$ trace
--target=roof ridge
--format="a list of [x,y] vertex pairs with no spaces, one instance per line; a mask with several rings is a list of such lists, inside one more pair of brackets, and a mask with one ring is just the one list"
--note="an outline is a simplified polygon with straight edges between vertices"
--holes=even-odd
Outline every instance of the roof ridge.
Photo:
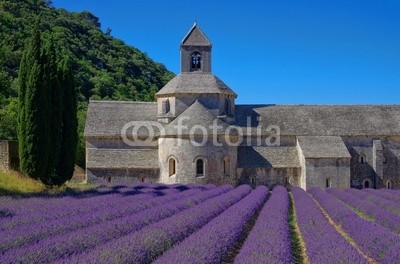
[[116,104],[114,103],[125,104],[123,103],[130,104],[157,104],[157,102],[152,102],[136,101],[116,101],[100,100],[89,100],[89,103],[109,103]]
[[[193,25],[185,36],[181,42],[181,45],[185,45],[184,43],[188,40],[193,32],[197,29],[202,35],[208,43],[206,43],[206,44],[211,46],[212,44],[210,40],[202,30],[198,27],[197,22],[196,20]],[[200,46],[202,46],[201,44]]]
[[396,107],[400,107],[400,104],[236,104],[236,106],[281,106],[300,107],[302,106],[307,107],[345,107],[370,106],[383,106]]

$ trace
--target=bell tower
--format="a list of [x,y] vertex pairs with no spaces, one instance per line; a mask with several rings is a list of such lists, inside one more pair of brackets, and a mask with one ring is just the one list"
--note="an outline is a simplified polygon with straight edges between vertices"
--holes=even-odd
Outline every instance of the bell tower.
[[197,25],[196,21],[182,41],[180,46],[181,60],[181,72],[204,72],[211,73],[211,53],[212,45],[210,41]]

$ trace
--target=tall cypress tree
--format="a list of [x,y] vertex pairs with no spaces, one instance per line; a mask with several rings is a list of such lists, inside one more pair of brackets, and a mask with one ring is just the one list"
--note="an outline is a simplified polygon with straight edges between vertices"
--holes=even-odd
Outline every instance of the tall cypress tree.
[[48,85],[43,85],[46,81],[48,77],[45,72],[44,68],[46,51],[45,53],[42,48],[40,29],[40,21],[38,20],[35,25],[31,42],[26,50],[21,63],[20,77],[19,104],[19,129],[20,151],[21,171],[33,178],[38,179],[43,179],[47,171],[49,152],[49,147],[50,139],[49,134],[50,95],[50,91]]
[[78,124],[77,117],[77,95],[70,59],[58,60],[54,42],[51,36],[43,41],[40,31],[40,20],[36,21],[34,28],[33,36],[22,57],[19,73],[19,107],[18,128],[20,163],[21,171],[33,178],[38,179],[47,185],[61,185],[72,177],[74,169],[76,150],[78,140],[77,129]]
[[57,57],[53,39],[50,35],[46,40],[43,49],[45,63],[43,64],[44,74],[43,86],[50,91],[50,98],[49,102],[51,110],[49,114],[50,152],[48,158],[47,171],[41,181],[47,185],[57,185],[58,181],[56,171],[59,162],[62,136],[62,123],[63,101],[63,94],[60,85],[60,79],[62,75],[58,72],[57,65]]
[[[25,146],[25,138],[26,136],[25,131],[25,124],[24,126],[25,118],[25,100],[26,86],[28,74],[28,67],[29,63],[27,60],[28,57],[31,58],[30,53],[28,56],[28,50],[37,50],[30,47],[23,53],[20,65],[19,72],[19,77],[18,108],[18,129],[19,149],[20,165],[20,169],[23,173],[26,169],[26,160],[27,152]],[[40,36],[35,35],[34,38],[38,38],[40,40]],[[38,42],[32,41],[31,45]]]
[[57,175],[57,181],[55,184],[59,185],[64,183],[66,181],[70,180],[73,174],[75,164],[76,148],[78,141],[78,135],[77,131],[78,127],[77,112],[77,93],[70,59],[67,58],[61,61],[59,69],[60,73],[60,81],[63,93],[62,116],[62,134],[61,149],[59,158],[59,162],[56,173]]

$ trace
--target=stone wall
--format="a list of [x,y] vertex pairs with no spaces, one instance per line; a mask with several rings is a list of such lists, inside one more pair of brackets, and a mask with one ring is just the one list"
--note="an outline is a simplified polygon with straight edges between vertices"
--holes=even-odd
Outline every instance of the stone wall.
[[5,170],[18,170],[19,168],[18,144],[18,142],[14,141],[6,141],[2,140],[1,142],[0,140],[0,169]]
[[[389,180],[393,188],[398,189],[400,188],[400,137],[372,137],[360,136],[358,137],[344,137],[344,140],[349,151],[352,157],[350,165],[351,167],[351,187],[360,189],[364,187],[367,180],[373,185],[370,185],[371,188],[386,188]],[[364,163],[361,161],[361,157],[365,157]]]
[[302,149],[301,149],[299,144],[298,143],[296,147],[298,152],[300,165],[301,166],[300,179],[300,185],[299,185],[302,189],[306,189],[306,160],[303,153]]
[[328,187],[345,188],[350,188],[350,158],[334,158],[314,159],[306,158],[306,169],[305,173],[306,181],[306,189],[313,188],[313,187],[326,188],[327,186],[327,179],[329,182]]
[[396,189],[400,189],[400,137],[391,137],[385,138],[382,142],[383,152],[383,156],[382,160],[383,166],[383,178],[378,187],[387,188],[387,182],[389,181],[393,184],[392,188]]
[[[160,182],[165,183],[210,183],[218,185],[228,183],[236,185],[237,148],[228,146],[225,143],[221,146],[214,146],[212,139],[207,141],[207,143],[203,146],[194,146],[190,140],[188,139],[164,138],[159,145],[160,173]],[[196,174],[196,162],[197,158],[203,158],[205,162],[205,175],[199,178]],[[173,157],[176,161],[176,173],[170,177],[169,172],[169,159]],[[229,173],[225,174],[223,172],[223,158],[229,158]],[[224,142],[221,138],[219,141]]]
[[[132,149],[145,148],[147,149],[151,148],[153,149],[158,147],[156,146],[150,145],[150,144],[147,146],[143,146],[145,142],[141,141],[138,145],[135,146],[135,144],[132,138],[128,139],[130,140],[130,144],[126,144],[121,137],[110,137],[106,138],[106,137],[102,138],[98,137],[100,138],[87,138],[86,141],[86,148],[94,148],[115,149]],[[157,145],[157,141],[153,141],[156,143]]]
[[249,184],[254,186],[257,185],[265,185],[271,188],[278,184],[283,185],[287,185],[300,186],[301,168],[238,168],[237,170],[238,184]]
[[115,182],[159,182],[159,169],[126,169],[120,168],[122,169],[86,169],[87,180],[92,183]]
[[196,51],[201,53],[201,65],[202,63],[201,70],[203,72],[211,72],[211,47],[209,46],[181,46],[181,72],[190,72],[191,68],[191,60],[192,62],[191,56],[192,52]]

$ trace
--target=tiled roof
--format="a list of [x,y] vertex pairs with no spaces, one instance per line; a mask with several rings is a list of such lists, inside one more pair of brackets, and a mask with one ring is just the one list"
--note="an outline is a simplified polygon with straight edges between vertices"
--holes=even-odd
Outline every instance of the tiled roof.
[[[88,108],[87,117],[84,135],[87,136],[121,136],[122,127],[132,121],[143,121],[143,123],[156,122],[157,120],[157,104],[155,103],[134,102],[116,101],[90,101]],[[126,132],[128,133],[132,130]]]
[[400,105],[266,105],[236,105],[236,123],[241,126],[245,126],[247,117],[251,117],[253,126],[267,127],[274,124],[280,128],[281,135],[306,136],[347,136],[370,135],[376,135],[380,136],[387,135],[400,135]]
[[175,77],[162,88],[156,95],[190,94],[225,94],[236,95],[225,83],[211,73],[205,72],[185,72],[180,74]]
[[305,158],[352,158],[348,150],[341,137],[335,136],[300,136],[296,138],[298,139],[299,145]]
[[210,134],[214,132],[212,127],[215,125],[219,128],[214,130],[216,134],[224,134],[228,126],[225,122],[221,120],[198,101],[196,101],[173,121],[165,127],[166,135],[177,135],[178,132],[177,127],[181,125],[182,127],[182,134],[187,135],[191,132],[196,135],[196,134],[203,135],[203,130],[199,129],[195,129],[195,126],[200,126],[206,130],[207,134]]
[[126,169],[133,168],[139,168],[146,169],[159,168],[158,149],[143,149],[131,150],[123,149],[125,150],[111,149],[96,149],[88,148],[87,151],[88,160],[87,161],[87,168],[96,169],[105,169],[122,168]]
[[296,147],[267,147],[263,146],[257,147],[246,147],[238,147],[238,168],[295,168],[300,167],[300,165]]
[[212,45],[210,41],[200,28],[198,27],[196,21],[184,38],[181,43],[181,45],[190,46],[210,46]]

